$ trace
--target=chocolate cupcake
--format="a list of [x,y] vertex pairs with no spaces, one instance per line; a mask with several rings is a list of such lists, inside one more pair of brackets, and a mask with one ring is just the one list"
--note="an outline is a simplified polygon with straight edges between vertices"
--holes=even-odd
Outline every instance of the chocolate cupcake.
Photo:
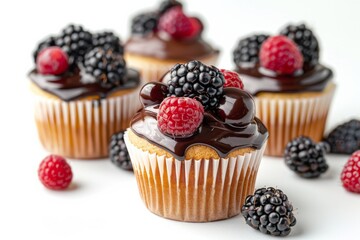
[[140,107],[140,103],[138,99],[138,93],[141,81],[138,72],[127,67],[123,55],[123,48],[117,36],[109,31],[97,34],[92,34],[79,26],[70,25],[64,29],[59,36],[51,37],[40,43],[34,54],[36,68],[29,73],[30,87],[35,96],[35,118],[40,139],[44,147],[50,152],[72,158],[86,159],[107,157],[108,153],[108,143],[112,134],[127,128],[132,116]]
[[244,81],[245,89],[254,96],[257,107],[257,115],[264,123],[268,127],[270,135],[267,149],[265,154],[275,156],[282,156],[286,144],[292,139],[302,135],[310,137],[317,142],[322,139],[329,110],[336,87],[332,79],[333,71],[319,62],[319,43],[311,30],[303,24],[298,26],[290,25],[284,28],[279,36],[270,37],[265,34],[254,35],[240,40],[234,52],[234,61],[236,65],[236,70]]
[[[224,85],[224,75],[217,68],[207,66],[195,60],[186,64],[178,64],[171,71],[171,78],[168,85],[161,83],[148,83],[143,87],[140,95],[143,105],[143,109],[136,113],[132,120],[131,126],[127,131],[124,138],[131,158],[141,197],[150,211],[162,217],[181,221],[200,222],[212,221],[229,218],[240,213],[245,197],[253,192],[258,169],[266,144],[268,133],[266,128],[259,119],[255,117],[255,103],[250,94],[238,88],[231,87],[223,89]],[[176,86],[176,79],[184,70],[187,74],[186,84],[192,82],[191,87],[194,91],[188,91],[184,93],[172,92],[172,87]],[[200,85],[206,91],[198,91],[196,85]]]
[[202,38],[202,34],[204,26],[200,19],[195,17],[189,17],[185,14],[181,3],[173,0],[167,0],[162,2],[159,8],[153,11],[149,11],[135,16],[132,21],[131,31],[131,35],[125,45],[125,58],[130,66],[140,70],[145,81],[158,81],[171,67],[177,63],[183,63],[195,59],[200,60],[209,65],[215,65],[219,55],[219,51],[214,48]]

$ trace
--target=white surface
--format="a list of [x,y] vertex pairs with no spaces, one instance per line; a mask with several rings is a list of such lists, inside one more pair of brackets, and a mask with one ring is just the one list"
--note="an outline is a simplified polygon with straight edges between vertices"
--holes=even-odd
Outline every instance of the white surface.
[[[73,187],[66,192],[54,192],[45,189],[37,179],[37,168],[41,159],[47,155],[37,139],[26,75],[33,66],[31,55],[37,41],[50,33],[56,33],[69,22],[81,23],[93,31],[105,28],[115,30],[124,39],[128,36],[129,16],[150,6],[154,6],[159,1],[95,1],[19,1],[13,0],[0,2],[1,15],[0,62],[1,75],[0,96],[0,148],[1,152],[0,185],[0,239],[125,239],[129,236],[163,239],[268,239],[269,237],[248,227],[241,216],[219,222],[200,224],[184,223],[167,220],[151,214],[140,200],[134,176],[115,167],[108,160],[88,161],[71,161],[74,176]],[[359,48],[360,28],[359,1],[314,1],[310,0],[296,1],[210,1],[187,1],[186,8],[189,12],[203,16],[207,24],[205,38],[223,49],[219,66],[232,68],[231,51],[240,37],[256,31],[275,33],[286,23],[304,20],[313,27],[321,43],[321,62],[332,67],[335,71],[338,88],[329,119],[329,127],[353,117],[360,117]],[[293,203],[298,222],[288,239],[358,239],[358,232],[360,209],[359,205],[360,195],[350,194],[341,187],[339,175],[346,160],[346,156],[328,156],[330,170],[318,180],[305,180],[297,177],[287,169],[282,160],[264,157],[258,175],[257,187],[274,186],[283,189]]]

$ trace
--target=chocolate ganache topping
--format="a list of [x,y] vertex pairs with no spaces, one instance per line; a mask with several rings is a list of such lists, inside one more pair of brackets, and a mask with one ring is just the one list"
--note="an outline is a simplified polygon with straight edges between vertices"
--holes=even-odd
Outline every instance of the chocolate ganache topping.
[[256,149],[260,149],[268,138],[268,131],[261,121],[255,117],[255,104],[253,99],[250,94],[245,91],[235,88],[225,88],[223,97],[220,102],[220,106],[216,109],[205,111],[203,120],[197,132],[188,137],[176,137],[165,134],[160,131],[157,124],[157,115],[159,111],[160,102],[167,96],[167,85],[160,83],[148,83],[141,89],[140,98],[144,106],[133,118],[131,124],[132,131],[137,135],[147,140],[153,144],[170,152],[178,159],[184,160],[185,156],[186,150],[195,145],[204,145],[212,148],[218,153],[220,157],[225,157],[232,151],[240,148],[244,148],[248,147]]

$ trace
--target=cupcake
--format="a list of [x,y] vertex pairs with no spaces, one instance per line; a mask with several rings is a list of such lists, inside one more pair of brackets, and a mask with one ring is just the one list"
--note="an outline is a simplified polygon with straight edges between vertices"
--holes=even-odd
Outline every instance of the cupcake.
[[79,26],[70,25],[64,29],[60,35],[48,38],[39,45],[34,54],[34,58],[36,66],[28,75],[30,79],[30,87],[35,96],[35,119],[41,143],[50,152],[71,158],[87,159],[107,157],[108,153],[108,142],[113,133],[126,129],[129,125],[131,117],[141,107],[138,97],[141,81],[138,72],[126,66],[123,56],[123,47],[115,34],[108,32],[92,34]]
[[177,63],[182,63],[196,59],[210,65],[215,65],[219,55],[219,51],[213,48],[210,44],[203,40],[202,35],[204,27],[200,19],[195,17],[188,17],[183,11],[182,4],[177,1],[171,0],[167,0],[162,2],[158,9],[140,14],[134,17],[132,21],[131,31],[131,35],[125,45],[125,58],[130,66],[140,70],[145,81],[158,81],[171,67]]
[[241,76],[246,90],[254,96],[257,107],[257,115],[268,128],[270,135],[267,149],[265,154],[273,156],[282,156],[287,142],[301,135],[309,137],[318,142],[322,139],[329,110],[336,87],[332,79],[333,71],[319,62],[319,44],[313,32],[303,24],[300,25],[290,25],[284,28],[278,36],[269,36],[265,34],[254,35],[240,40],[233,53],[236,70]]
[[[266,144],[268,133],[266,128],[259,119],[255,117],[255,103],[250,94],[238,88],[232,87],[225,87],[223,73],[213,66],[208,66],[198,61],[192,61],[185,64],[178,64],[171,69],[171,78],[168,85],[159,82],[147,83],[142,89],[140,95],[143,107],[132,119],[131,126],[127,131],[124,138],[131,160],[142,200],[150,211],[160,216],[174,220],[194,222],[206,222],[229,218],[240,213],[245,197],[253,192],[258,169]],[[186,76],[182,91],[177,90],[179,85],[178,77]]]

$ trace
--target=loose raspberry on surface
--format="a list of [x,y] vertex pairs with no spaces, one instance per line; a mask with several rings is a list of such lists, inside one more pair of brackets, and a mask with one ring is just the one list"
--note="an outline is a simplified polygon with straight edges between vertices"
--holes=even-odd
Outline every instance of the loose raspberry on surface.
[[224,88],[231,87],[239,88],[240,89],[244,89],[244,85],[238,73],[229,70],[223,69],[219,70],[223,73],[225,80]]
[[73,176],[72,171],[70,166],[64,158],[60,156],[56,155],[49,155],[41,162],[38,170],[38,174],[39,178],[43,185],[49,189],[56,190],[62,190],[67,188],[71,182]]
[[68,68],[68,56],[61,48],[57,47],[49,47],[41,50],[38,55],[36,61],[37,71],[42,74],[49,74],[58,75],[64,73]]
[[273,71],[279,74],[293,74],[297,70],[301,69],[303,66],[303,57],[300,50],[294,42],[285,36],[282,36],[278,36],[270,37],[262,44],[260,51],[260,64],[264,67]]
[[159,111],[157,118],[160,131],[166,134],[177,137],[187,137],[192,135],[198,128],[202,122],[204,114],[204,109],[201,103],[194,99],[186,97],[168,97],[160,104]]
[[351,192],[360,193],[360,151],[355,151],[357,152],[354,152],[345,165],[341,174],[341,180],[345,189]]

